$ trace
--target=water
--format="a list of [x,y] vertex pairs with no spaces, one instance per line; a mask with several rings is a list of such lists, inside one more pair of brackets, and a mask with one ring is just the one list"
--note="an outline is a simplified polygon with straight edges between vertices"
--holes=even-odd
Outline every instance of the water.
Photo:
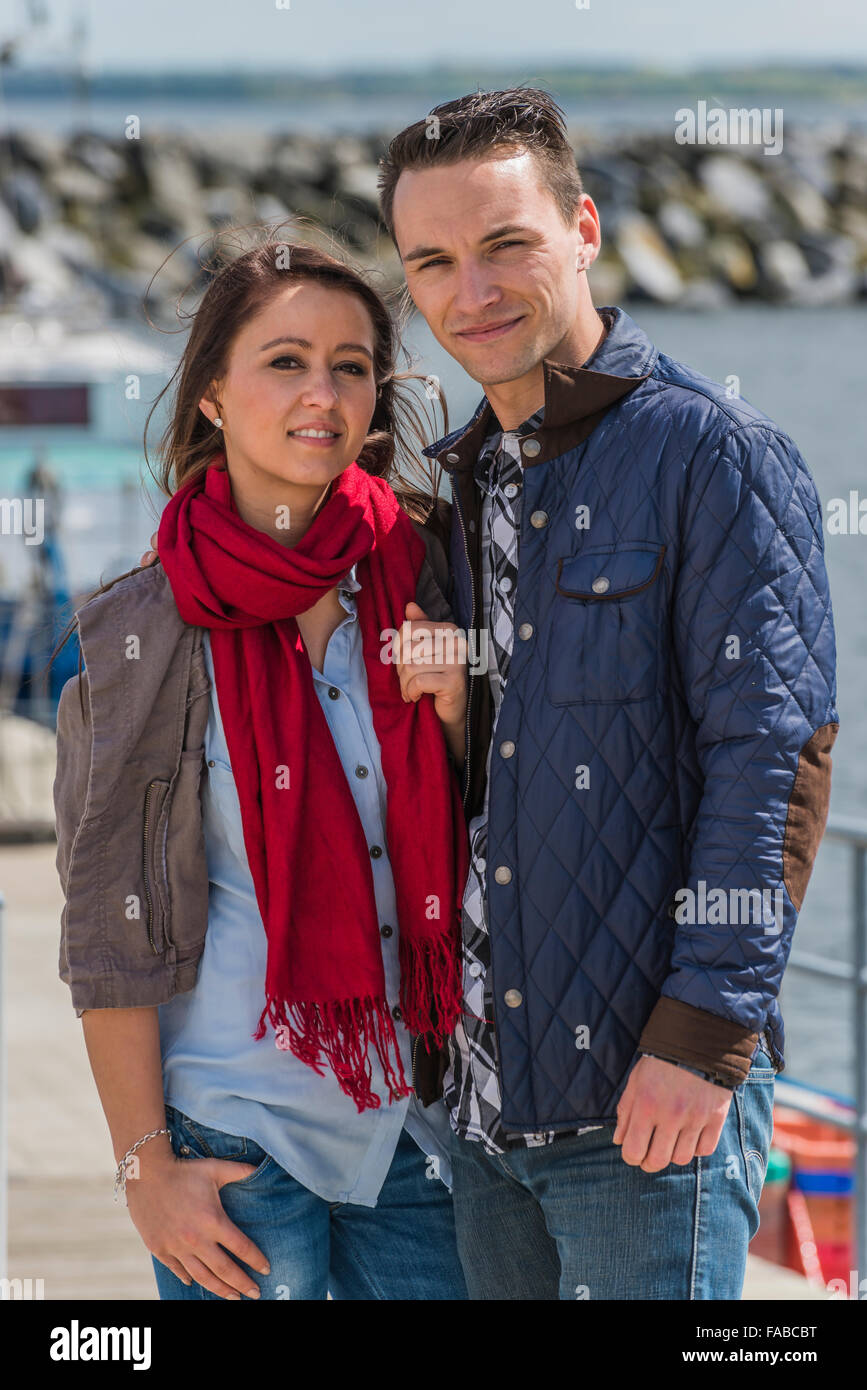
[[[751,306],[700,314],[629,304],[625,306],[659,347],[720,381],[736,374],[742,394],[792,435],[813,472],[823,504],[856,488],[867,498],[864,441],[867,437],[867,396],[863,381],[867,328],[864,309],[845,307],[817,311]],[[125,447],[68,445],[55,453],[68,493],[63,533],[74,584],[89,586],[136,563],[155,525],[138,487],[140,451],[133,435]],[[831,581],[837,637],[840,731],[833,753],[832,813],[867,817],[867,725],[863,693],[867,687],[867,626],[863,614],[867,589],[867,537],[826,535],[826,556]],[[846,987],[817,983],[791,973],[786,979],[781,1000],[788,1033],[787,1060],[790,1074],[828,1088],[852,1092],[852,1020]],[[799,947],[840,959],[849,958],[850,875],[845,850],[826,842],[821,849],[795,937]],[[421,356],[416,369],[441,378],[454,428],[468,418],[480,397],[480,390],[437,345],[423,323],[415,321],[407,342]],[[0,452],[0,495],[11,495],[20,483],[25,461]],[[9,540],[4,538],[4,555],[10,560]]]

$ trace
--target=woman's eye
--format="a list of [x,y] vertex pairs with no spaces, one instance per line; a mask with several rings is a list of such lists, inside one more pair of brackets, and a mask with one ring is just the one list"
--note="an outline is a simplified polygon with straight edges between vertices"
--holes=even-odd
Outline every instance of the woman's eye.
[[276,367],[283,363],[289,363],[295,365],[300,365],[298,359],[288,355],[284,355],[272,360],[270,364],[272,367]]
[[366,375],[367,370],[363,365],[356,362],[347,362],[340,364],[341,367],[349,369],[350,374],[358,376]]

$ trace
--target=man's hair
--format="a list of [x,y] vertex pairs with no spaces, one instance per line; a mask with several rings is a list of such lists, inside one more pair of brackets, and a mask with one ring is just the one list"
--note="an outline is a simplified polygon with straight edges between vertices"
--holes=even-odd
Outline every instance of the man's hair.
[[390,238],[395,241],[393,215],[394,193],[400,175],[404,170],[428,168],[501,153],[530,151],[538,163],[543,182],[552,195],[567,226],[572,226],[583,188],[574,153],[569,143],[564,112],[547,92],[524,85],[505,90],[472,93],[434,107],[428,115],[395,135],[379,164],[380,211]]

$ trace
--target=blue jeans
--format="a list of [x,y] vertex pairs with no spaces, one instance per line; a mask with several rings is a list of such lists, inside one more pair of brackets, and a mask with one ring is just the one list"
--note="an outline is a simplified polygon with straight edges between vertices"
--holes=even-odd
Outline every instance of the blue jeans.
[[735,1091],[715,1154],[651,1173],[625,1163],[613,1142],[614,1124],[541,1147],[515,1149],[501,1156],[487,1154],[480,1143],[452,1136],[454,1204],[458,1245],[471,1300],[670,1300],[741,1299],[748,1244],[758,1228],[758,1208],[773,1127],[774,1068],[771,1058],[761,1047],[754,1054],[750,1074]]
[[[272,1272],[266,1277],[232,1256],[260,1288],[260,1299],[324,1300],[329,1290],[334,1300],[466,1300],[467,1294],[456,1246],[451,1194],[437,1176],[427,1176],[428,1159],[404,1129],[375,1208],[324,1201],[293,1178],[252,1139],[232,1135],[203,1125],[166,1105],[166,1122],[175,1154],[185,1145],[193,1158],[212,1157],[258,1164],[251,1176],[222,1186],[219,1194],[228,1217],[263,1251]],[[198,1283],[187,1286],[152,1255],[159,1299],[220,1299]]]

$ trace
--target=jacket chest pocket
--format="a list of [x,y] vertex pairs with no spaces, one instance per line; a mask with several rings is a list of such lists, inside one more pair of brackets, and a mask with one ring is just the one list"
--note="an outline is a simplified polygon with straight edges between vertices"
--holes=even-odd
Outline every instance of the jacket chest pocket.
[[652,698],[660,687],[661,632],[664,619],[661,577],[666,546],[650,542],[593,548],[557,561],[555,589],[548,628],[546,684],[548,698],[553,705],[626,703]]

